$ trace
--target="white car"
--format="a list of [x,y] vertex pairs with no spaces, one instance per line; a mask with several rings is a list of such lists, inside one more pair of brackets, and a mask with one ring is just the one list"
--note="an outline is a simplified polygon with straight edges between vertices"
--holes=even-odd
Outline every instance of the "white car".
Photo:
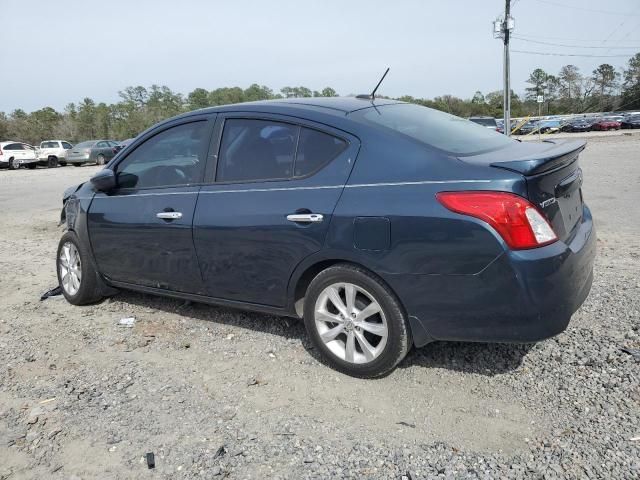
[[66,166],[66,157],[67,151],[73,148],[72,144],[63,140],[47,140],[41,142],[38,150],[37,150],[39,162],[40,164],[48,166],[49,168],[56,167],[59,165]]
[[21,142],[9,141],[0,142],[0,167],[7,167],[12,170],[18,169],[22,166],[26,166],[31,169],[36,169],[38,162],[38,160],[35,148],[32,146]]

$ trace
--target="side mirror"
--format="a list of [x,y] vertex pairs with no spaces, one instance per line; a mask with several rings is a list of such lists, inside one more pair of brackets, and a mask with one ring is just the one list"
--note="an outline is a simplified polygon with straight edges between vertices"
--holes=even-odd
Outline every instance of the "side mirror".
[[96,190],[103,192],[108,192],[114,189],[117,185],[116,176],[113,170],[109,169],[103,169],[91,177],[90,181]]

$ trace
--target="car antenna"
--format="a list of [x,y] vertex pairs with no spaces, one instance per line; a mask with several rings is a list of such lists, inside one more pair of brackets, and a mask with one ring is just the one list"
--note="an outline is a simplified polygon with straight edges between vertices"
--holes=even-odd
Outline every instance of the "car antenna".
[[375,94],[377,91],[379,87],[388,73],[390,69],[388,66],[387,68],[383,75],[376,86],[371,93],[372,94],[365,94],[357,95],[356,98],[374,100],[375,98]]

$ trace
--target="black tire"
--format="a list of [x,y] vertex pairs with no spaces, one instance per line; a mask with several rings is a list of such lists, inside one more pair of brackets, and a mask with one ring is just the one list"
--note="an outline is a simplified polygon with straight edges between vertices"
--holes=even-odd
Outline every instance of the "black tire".
[[30,163],[27,165],[28,169],[32,169],[32,170],[37,168],[37,163],[33,162],[35,163]]
[[81,163],[73,163],[74,167],[82,167],[83,164]]
[[[80,241],[74,231],[68,231],[60,238],[56,256],[56,270],[59,284],[62,288],[63,294],[68,302],[74,305],[84,305],[97,302],[103,298],[98,282],[96,270],[86,246]],[[61,265],[60,260],[63,247],[68,243],[73,244],[79,254],[81,275],[79,287],[75,293],[71,294],[65,288],[61,274]]]
[[[395,295],[385,283],[376,275],[360,267],[350,264],[337,264],[326,269],[318,274],[311,282],[307,290],[304,306],[304,321],[309,336],[312,342],[329,365],[342,373],[359,378],[373,378],[382,376],[393,370],[406,356],[412,345],[411,333],[403,308]],[[351,283],[369,292],[381,307],[387,322],[388,334],[385,347],[379,355],[368,363],[351,363],[335,355],[323,342],[316,327],[315,316],[315,308],[317,300],[324,289],[333,284],[342,282]]]
[[105,165],[106,161],[104,155],[100,154],[99,154],[96,159],[96,165],[101,165],[99,166]]
[[58,167],[58,161],[57,157],[53,156],[48,157],[47,166],[49,168],[54,168]]
[[11,170],[16,170],[20,168],[20,165],[15,158],[10,158],[9,161],[8,168]]

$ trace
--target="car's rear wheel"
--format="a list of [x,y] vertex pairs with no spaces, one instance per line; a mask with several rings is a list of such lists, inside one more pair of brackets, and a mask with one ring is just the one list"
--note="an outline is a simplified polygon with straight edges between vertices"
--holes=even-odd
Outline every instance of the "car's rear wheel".
[[348,264],[340,264],[328,268],[317,275],[310,284],[305,298],[304,319],[307,330],[313,343],[330,365],[343,373],[360,378],[371,378],[381,376],[391,371],[406,355],[411,345],[410,331],[402,308],[397,298],[379,277],[364,269]]
[[47,167],[50,168],[56,168],[58,165],[58,161],[57,157],[53,156],[51,156],[48,158]]
[[63,294],[69,303],[76,305],[83,305],[95,302],[102,298],[97,280],[97,274],[88,251],[84,245],[80,242],[75,232],[69,231],[62,236],[58,246],[56,261],[56,267],[59,284],[62,288]]
[[100,154],[97,156],[96,163],[98,165],[104,165],[106,162],[104,155]]
[[74,163],[72,164],[76,167],[81,167],[82,165],[82,163]]
[[9,160],[9,164],[8,168],[11,170],[16,170],[20,168],[20,164],[18,160],[14,158],[10,158]]

